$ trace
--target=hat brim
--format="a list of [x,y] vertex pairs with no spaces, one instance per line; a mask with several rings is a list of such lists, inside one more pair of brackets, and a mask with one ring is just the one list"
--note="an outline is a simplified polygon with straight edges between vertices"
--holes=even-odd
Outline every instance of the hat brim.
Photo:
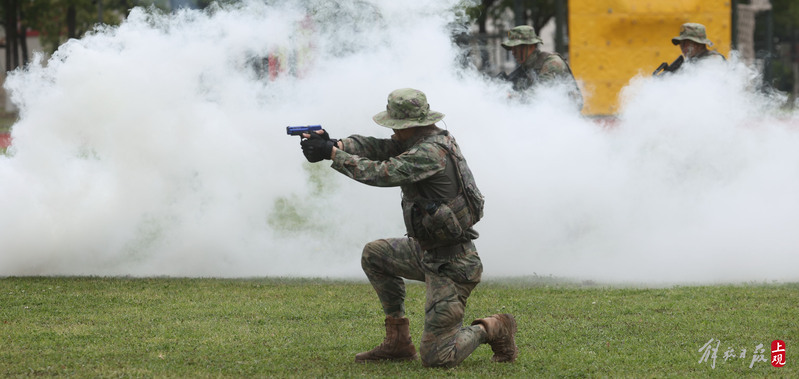
[[539,38],[532,38],[534,39],[526,40],[512,40],[501,43],[501,46],[507,50],[509,50],[516,46],[523,45],[532,45],[536,44],[541,43],[543,44],[543,40]]
[[378,124],[385,127],[397,130],[430,125],[442,120],[444,117],[444,113],[436,112],[431,110],[425,118],[421,119],[394,119],[389,116],[387,111],[383,111],[373,116],[373,120]]
[[710,40],[706,39],[700,39],[693,37],[678,37],[680,36],[672,38],[672,41],[673,45],[679,45],[681,41],[685,40],[689,40],[700,44],[704,44],[708,46],[713,46],[713,44]]

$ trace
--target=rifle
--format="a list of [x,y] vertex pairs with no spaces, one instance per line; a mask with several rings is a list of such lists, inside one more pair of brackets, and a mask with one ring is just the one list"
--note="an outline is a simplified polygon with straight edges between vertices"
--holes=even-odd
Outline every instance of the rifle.
[[287,135],[294,136],[301,136],[306,133],[310,134],[313,131],[320,130],[322,129],[321,125],[309,125],[305,126],[286,126]]
[[665,62],[661,63],[661,65],[653,72],[652,76],[658,76],[664,72],[670,72],[672,73],[676,71],[680,68],[684,61],[684,56],[680,55],[677,59],[670,64],[670,65]]
[[527,71],[524,66],[520,66],[509,74],[501,72],[495,77],[497,78],[511,83],[514,91],[523,92],[532,86],[537,80],[537,76],[534,70]]
[[513,71],[509,74],[507,74],[503,71],[496,75],[497,80],[498,79],[505,80],[510,82],[513,83],[521,76],[525,75],[526,74],[526,70],[522,67],[520,66]]

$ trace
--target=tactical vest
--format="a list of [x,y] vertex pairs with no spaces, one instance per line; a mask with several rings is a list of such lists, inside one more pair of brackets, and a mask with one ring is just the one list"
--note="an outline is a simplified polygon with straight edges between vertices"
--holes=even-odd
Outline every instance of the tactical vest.
[[448,152],[449,164],[454,164],[459,187],[458,194],[452,199],[431,199],[422,197],[416,185],[404,186],[402,202],[403,215],[408,236],[417,239],[425,250],[462,243],[476,238],[476,233],[470,228],[483,217],[484,198],[477,187],[472,173],[455,140],[446,131],[438,135],[427,137],[422,141],[436,143]]
[[694,57],[688,60],[691,61],[698,61],[709,58],[714,57],[719,57],[726,62],[726,58],[720,53],[714,50],[705,50],[705,51]]
[[561,54],[543,51],[539,51],[536,55],[534,60],[521,65],[509,75],[514,83],[514,90],[525,90],[535,84],[539,81],[538,74],[542,69],[546,61],[550,56],[555,55],[561,58],[566,65],[569,74],[573,76],[570,67]]
[[525,91],[539,82],[539,73],[543,68],[548,58],[554,55],[559,57],[565,64],[568,74],[568,79],[572,88],[569,95],[578,106],[578,109],[582,109],[583,103],[583,99],[575,78],[567,61],[558,53],[543,51],[537,51],[534,61],[528,61],[521,65],[509,75],[507,76],[507,80],[511,81],[513,85],[513,90],[522,92]]
[[539,53],[536,59],[531,66],[535,72],[540,72],[544,65],[546,60],[551,56],[554,55],[558,56],[566,65],[568,72],[572,74],[571,70],[568,64],[564,58],[558,53],[543,51],[542,49]]

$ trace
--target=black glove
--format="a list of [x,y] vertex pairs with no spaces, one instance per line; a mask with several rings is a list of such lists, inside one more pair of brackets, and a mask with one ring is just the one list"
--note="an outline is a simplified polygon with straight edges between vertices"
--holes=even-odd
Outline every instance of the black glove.
[[322,129],[323,134],[322,132],[321,134],[311,132],[313,133],[310,134],[316,134],[320,136],[324,140],[333,142],[334,146],[337,146],[338,139],[332,139],[330,138],[328,133],[326,130]]
[[328,139],[326,140],[320,135],[315,133],[311,133],[311,137],[300,142],[304,155],[309,162],[318,162],[324,159],[331,159],[332,151],[334,144],[333,140]]

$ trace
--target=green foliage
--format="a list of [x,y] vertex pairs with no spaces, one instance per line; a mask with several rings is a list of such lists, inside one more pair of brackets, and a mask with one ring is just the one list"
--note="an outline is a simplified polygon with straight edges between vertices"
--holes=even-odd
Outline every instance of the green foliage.
[[510,10],[516,12],[517,10],[522,12],[522,24],[531,24],[538,35],[542,27],[548,22],[550,18],[554,17],[556,9],[555,4],[556,0],[499,0],[494,7],[490,8],[489,12],[495,19],[500,17],[502,13],[509,9]]
[[[41,32],[41,42],[47,51],[54,52],[67,38],[68,23],[67,16],[71,7],[75,12],[75,37],[81,37],[87,32],[92,30],[98,23],[100,15],[97,0],[38,0],[30,2],[23,2],[22,6],[25,16],[24,22],[30,27]],[[126,1],[102,0],[102,19],[104,25],[118,25],[127,15],[129,6]]]
[[767,32],[770,26],[773,33],[774,42],[784,43],[783,49],[777,50],[773,56],[769,56],[769,66],[766,70],[765,77],[767,84],[778,90],[792,93],[794,84],[794,74],[792,70],[791,63],[798,60],[795,50],[795,46],[799,41],[799,2],[792,0],[771,0],[772,9],[770,18],[768,12],[759,13],[756,18],[755,39],[755,48],[761,56],[766,55],[769,39]]
[[[515,364],[490,363],[491,349],[484,345],[458,367],[451,369],[426,369],[418,362],[355,365],[353,355],[372,348],[383,340],[383,315],[369,283],[303,279],[272,279],[64,278],[0,278],[0,376],[54,376],[100,377],[123,376],[166,377],[576,377],[797,377],[799,370],[791,359],[799,329],[794,319],[799,295],[799,284],[750,285],[658,288],[617,288],[524,279],[484,282],[471,294],[465,322],[497,312],[512,312],[520,325],[516,340],[521,352]],[[424,284],[413,282],[408,285],[407,307],[413,338],[418,347],[423,321]],[[767,360],[770,341],[781,338],[787,342],[789,364],[775,369],[766,361],[749,368],[756,344],[765,344]],[[712,338],[721,341],[714,369],[709,361],[700,363],[700,348]],[[726,349],[747,349],[746,358],[722,358]]]
[[461,2],[461,7],[465,7],[464,13],[473,21],[477,23],[482,33],[486,32],[485,24],[489,18],[497,22],[502,21],[507,13],[514,14],[514,20],[519,24],[531,24],[534,28],[536,33],[540,33],[540,29],[556,14],[556,0],[482,0],[469,2],[465,1]]
[[[121,23],[134,6],[167,10],[172,8],[172,0],[37,0],[35,1],[22,1],[18,3],[23,17],[21,21],[24,26],[40,32],[41,43],[48,52],[52,53],[67,39],[69,26],[69,13],[74,9],[74,37],[79,38],[91,31],[99,24],[114,26]],[[197,0],[196,5],[201,8],[208,7],[212,2],[229,3],[235,0]],[[4,20],[7,5],[2,5],[0,9],[0,20]]]
[[790,93],[793,89],[793,71],[791,65],[779,60],[771,60],[772,79],[771,83],[772,87],[778,90]]
[[784,41],[790,40],[793,34],[796,33],[796,28],[799,27],[799,3],[794,0],[770,0],[774,11],[775,35]]

